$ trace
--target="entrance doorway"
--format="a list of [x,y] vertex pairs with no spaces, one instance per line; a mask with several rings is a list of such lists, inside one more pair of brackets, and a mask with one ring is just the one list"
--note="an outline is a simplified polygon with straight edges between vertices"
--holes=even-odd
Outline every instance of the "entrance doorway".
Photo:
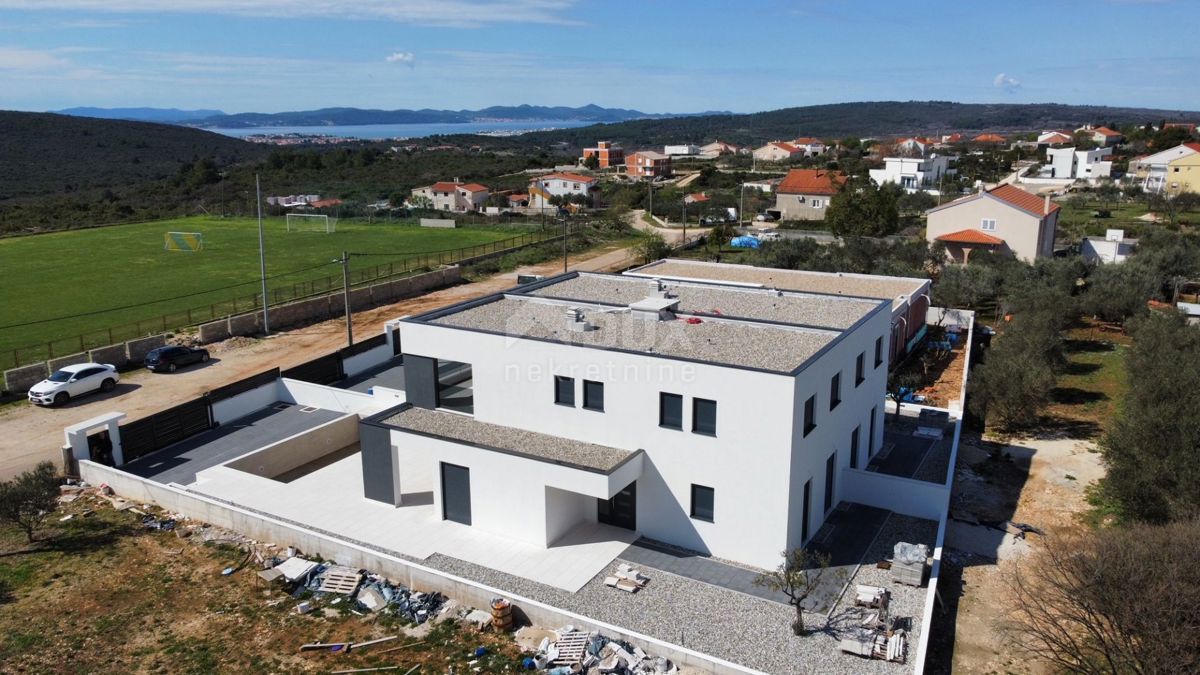
[[636,531],[636,480],[617,493],[610,499],[598,499],[597,519],[599,523]]
[[444,520],[448,520],[466,525],[471,525],[471,505],[469,468],[446,463],[441,463],[441,480],[443,516]]

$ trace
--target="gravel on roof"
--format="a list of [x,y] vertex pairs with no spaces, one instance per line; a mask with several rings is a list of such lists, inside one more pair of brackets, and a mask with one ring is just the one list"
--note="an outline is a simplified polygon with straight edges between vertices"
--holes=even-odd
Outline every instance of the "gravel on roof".
[[901,296],[907,296],[918,292],[927,280],[863,275],[850,275],[739,265],[721,264],[669,259],[634,271],[638,274],[650,276],[657,275],[756,284],[780,289],[896,300]]
[[868,675],[898,675],[912,672],[922,621],[927,587],[909,587],[890,581],[890,572],[876,568],[873,562],[892,555],[892,548],[897,541],[928,544],[932,551],[938,523],[892,513],[864,558],[864,564],[848,583],[884,586],[891,592],[891,616],[911,620],[906,664],[864,659],[842,653],[838,647],[841,637],[854,629],[864,616],[864,609],[854,607],[854,593],[845,593],[829,615],[805,613],[806,625],[818,631],[804,637],[793,636],[790,627],[795,611],[786,605],[658,570],[640,568],[651,580],[644,589],[633,595],[605,586],[602,579],[613,574],[622,561],[618,559],[581,588],[573,593],[437,553],[421,562],[425,565],[611,624],[769,673],[860,673]]
[[460,441],[493,447],[535,458],[607,472],[612,470],[633,453],[628,451],[480,421],[468,416],[414,407],[406,409],[384,420],[384,424],[413,431],[441,436]]
[[[435,324],[496,332],[512,336],[543,339],[569,344],[616,349],[787,373],[792,371],[838,336],[836,331],[775,326],[709,318],[691,324],[682,319],[662,321],[632,316],[628,310],[613,311],[609,308],[589,307],[570,302],[504,297],[491,302],[445,315],[432,320]],[[572,306],[580,306],[586,319],[597,329],[585,332],[570,330],[567,325],[566,309]]]
[[[765,289],[741,289],[694,283],[669,282],[665,283],[671,296],[680,299],[680,312],[717,315],[839,329],[847,329],[879,305],[872,301],[818,295],[789,293],[781,296]],[[644,279],[614,275],[582,274],[577,277],[533,290],[530,295],[565,298],[591,302],[627,305],[641,300],[650,295],[652,282]]]

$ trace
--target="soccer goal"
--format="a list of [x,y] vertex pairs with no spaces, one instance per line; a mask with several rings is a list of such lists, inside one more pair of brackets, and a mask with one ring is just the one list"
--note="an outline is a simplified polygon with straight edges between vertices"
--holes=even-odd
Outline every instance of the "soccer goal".
[[332,218],[328,215],[318,214],[310,214],[288,213],[286,216],[287,232],[319,232],[332,233],[336,231],[337,218]]
[[169,251],[192,252],[199,252],[203,250],[203,235],[199,232],[164,232],[164,250]]

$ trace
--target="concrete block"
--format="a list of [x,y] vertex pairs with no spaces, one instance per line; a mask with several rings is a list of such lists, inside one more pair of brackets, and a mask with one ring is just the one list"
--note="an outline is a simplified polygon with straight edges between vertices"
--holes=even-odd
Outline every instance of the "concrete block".
[[166,338],[165,334],[156,335],[132,340],[125,343],[129,362],[135,364],[141,364],[144,360],[146,356],[151,350],[166,345]]
[[46,378],[48,374],[47,363],[41,362],[4,371],[4,390],[11,393],[26,392],[33,385]]
[[369,287],[350,291],[350,303],[352,311],[359,311],[373,307],[375,304],[372,299],[371,288]]
[[205,344],[219,341],[227,339],[231,336],[229,329],[229,322],[227,318],[207,323],[201,324],[198,329],[200,341]]
[[230,334],[236,336],[251,336],[262,332],[262,315],[259,311],[254,313],[231,316],[228,321],[229,329]]
[[89,360],[99,363],[111,364],[118,369],[124,368],[128,363],[128,359],[125,345],[125,343],[92,349],[88,352]]
[[89,356],[87,352],[81,352],[75,354],[48,360],[47,365],[51,373],[65,366],[80,363],[85,363],[89,361]]

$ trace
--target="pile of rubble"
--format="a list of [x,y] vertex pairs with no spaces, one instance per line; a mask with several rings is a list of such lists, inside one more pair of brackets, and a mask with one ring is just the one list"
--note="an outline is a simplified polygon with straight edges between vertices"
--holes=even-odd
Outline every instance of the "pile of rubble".
[[567,625],[543,637],[533,656],[525,658],[524,667],[530,670],[544,670],[550,675],[569,675],[591,673],[619,675],[663,675],[679,673],[678,668],[666,658],[650,656],[640,648],[621,640],[611,639],[597,632],[586,632]]

